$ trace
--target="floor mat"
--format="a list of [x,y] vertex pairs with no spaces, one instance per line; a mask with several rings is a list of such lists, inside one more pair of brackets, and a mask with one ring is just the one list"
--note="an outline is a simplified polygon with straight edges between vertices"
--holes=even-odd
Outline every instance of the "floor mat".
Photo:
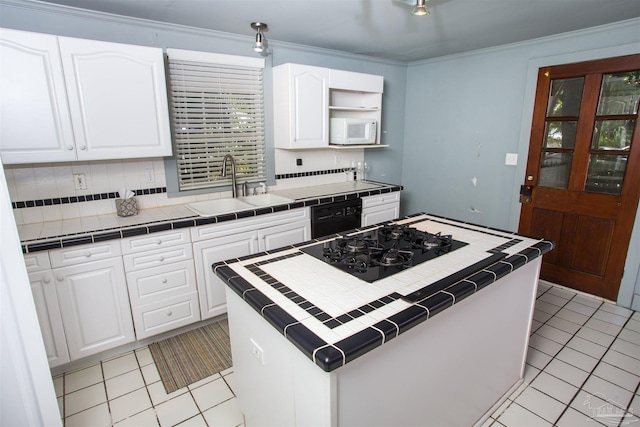
[[223,370],[230,368],[232,364],[228,322],[226,319],[202,327],[149,345],[150,350],[167,394],[172,392]]

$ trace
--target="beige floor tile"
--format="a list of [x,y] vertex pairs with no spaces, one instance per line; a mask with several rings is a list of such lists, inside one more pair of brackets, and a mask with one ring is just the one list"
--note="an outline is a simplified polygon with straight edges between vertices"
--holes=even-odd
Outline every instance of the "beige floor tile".
[[516,404],[511,404],[497,420],[497,422],[504,426],[511,427],[522,426],[551,427],[552,425],[532,412]]
[[94,385],[90,386],[64,396],[64,400],[65,418],[85,410],[105,402],[107,401],[104,385],[102,382]]
[[107,427],[111,425],[111,419],[107,402],[81,412],[65,419],[64,426],[67,427]]
[[64,377],[63,375],[53,378],[53,381],[56,397],[60,397],[64,395]]
[[206,422],[204,418],[201,414],[198,414],[198,415],[178,424],[176,427],[208,427]]
[[65,391],[68,394],[83,388],[103,381],[103,377],[101,365],[97,364],[80,370],[71,372],[64,375]]
[[146,410],[152,407],[151,401],[147,392],[146,388],[143,388],[109,401],[113,421],[116,422],[121,421]]
[[134,353],[130,352],[122,356],[111,359],[107,361],[103,362],[103,367],[104,375],[105,379],[109,379],[114,377],[134,370],[139,369],[138,363]]
[[147,386],[148,391],[150,395],[152,401],[155,406],[168,400],[188,392],[189,390],[186,386],[173,392],[169,394],[167,394],[163,384],[160,380]]
[[514,402],[552,424],[556,421],[563,411],[566,405],[539,391],[532,387],[528,387]]
[[204,378],[203,379],[196,382],[188,385],[188,388],[191,390],[198,388],[210,382],[221,378],[221,375],[218,373],[215,374]]
[[230,399],[208,410],[203,413],[209,427],[234,427],[244,423],[244,417],[238,406],[237,399]]
[[132,416],[114,424],[114,427],[159,427],[159,423],[156,414],[155,409],[151,408]]
[[145,383],[148,385],[162,380],[154,363],[149,365],[143,366],[141,369],[144,379]]
[[201,412],[202,412],[229,399],[235,397],[224,380],[221,378],[193,390],[191,392]]
[[138,389],[145,387],[145,384],[140,370],[134,370],[118,376],[108,379],[105,381],[108,398],[111,400],[115,398],[131,392]]
[[145,366],[154,363],[154,361],[150,351],[148,347],[144,347],[146,348],[139,349],[135,351],[136,356],[138,360],[139,366]]
[[169,427],[191,418],[199,413],[198,407],[189,393],[185,393],[168,401],[156,406],[156,410],[160,423],[162,427]]

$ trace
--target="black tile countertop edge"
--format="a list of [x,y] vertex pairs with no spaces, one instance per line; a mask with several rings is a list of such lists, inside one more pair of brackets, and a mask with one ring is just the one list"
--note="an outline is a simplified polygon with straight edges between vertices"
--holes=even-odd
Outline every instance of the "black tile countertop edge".
[[82,244],[89,244],[108,240],[117,239],[175,229],[206,225],[262,215],[309,206],[332,202],[350,197],[356,198],[403,190],[402,186],[383,184],[389,186],[382,188],[356,192],[328,197],[313,198],[297,200],[291,203],[249,210],[209,217],[202,217],[196,216],[171,220],[164,220],[137,225],[78,233],[41,239],[22,241],[22,250],[24,254]]
[[447,287],[420,300],[403,310],[334,344],[327,343],[278,306],[245,279],[237,275],[229,266],[234,260],[217,263],[212,266],[215,273],[226,282],[228,286],[317,365],[325,371],[330,372],[361,356],[454,305],[510,273],[553,249],[555,244],[551,241],[541,240],[531,246],[506,258],[504,253],[494,254],[491,263],[479,266],[480,271],[467,271],[465,275]]

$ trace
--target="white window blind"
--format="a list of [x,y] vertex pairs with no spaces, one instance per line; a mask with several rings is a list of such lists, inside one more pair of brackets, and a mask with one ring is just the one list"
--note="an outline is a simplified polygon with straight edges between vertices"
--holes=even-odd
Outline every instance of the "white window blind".
[[174,140],[180,191],[231,185],[231,174],[221,177],[223,157],[229,153],[234,157],[238,182],[254,182],[266,180],[264,125],[263,78],[264,59],[260,59],[171,49],[167,48]]

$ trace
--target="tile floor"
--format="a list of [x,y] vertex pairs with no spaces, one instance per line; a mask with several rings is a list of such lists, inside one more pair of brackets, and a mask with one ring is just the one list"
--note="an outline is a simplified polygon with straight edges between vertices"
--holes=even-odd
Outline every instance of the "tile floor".
[[[542,282],[539,287],[524,382],[486,421],[483,426],[502,427],[531,426],[611,426],[640,425],[640,314],[588,296]],[[233,368],[166,395],[148,348],[143,348],[77,371],[54,377],[54,384],[65,427],[124,426],[224,426],[233,427],[243,425],[243,417],[238,408],[233,390]]]

